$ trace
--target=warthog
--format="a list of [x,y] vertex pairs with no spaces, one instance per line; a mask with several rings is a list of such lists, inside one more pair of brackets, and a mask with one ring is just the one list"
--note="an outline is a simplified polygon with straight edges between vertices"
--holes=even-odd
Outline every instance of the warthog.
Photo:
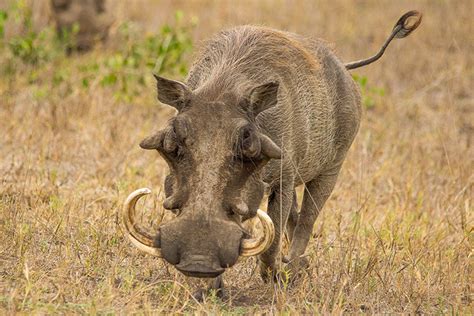
[[[287,274],[295,276],[307,263],[303,256],[312,232],[314,222],[333,188],[347,152],[358,130],[361,114],[361,100],[358,86],[353,80],[348,70],[366,65],[380,58],[392,39],[406,37],[421,23],[421,13],[411,10],[400,18],[379,53],[368,59],[345,64],[320,40],[308,39],[298,35],[258,26],[242,26],[221,32],[207,42],[189,73],[186,83],[170,80],[157,76],[158,100],[177,109],[178,113],[164,129],[143,140],[140,145],[143,149],[156,150],[168,163],[170,172],[164,183],[166,198],[162,207],[175,213],[177,218],[161,225],[157,234],[151,234],[139,229],[134,220],[135,204],[141,196],[150,193],[150,189],[141,189],[132,193],[127,200],[122,215],[122,221],[126,234],[137,247],[148,253],[162,257],[187,276],[200,277],[216,277],[213,287],[222,288],[221,274],[236,263],[240,255],[260,255],[260,271],[263,278],[277,280],[281,269],[278,257],[284,232],[290,241],[289,255],[282,257]],[[264,233],[253,237],[243,228],[242,222],[257,215],[264,227]],[[304,184],[304,195],[299,212],[294,188]],[[268,216],[259,209],[266,188],[268,193]]]
[[110,14],[106,13],[105,0],[51,0],[52,10],[58,33],[71,32],[76,24],[79,28],[75,38],[76,42],[68,49],[76,49],[81,51],[91,49],[96,42],[104,40],[107,37],[109,28],[113,20]]

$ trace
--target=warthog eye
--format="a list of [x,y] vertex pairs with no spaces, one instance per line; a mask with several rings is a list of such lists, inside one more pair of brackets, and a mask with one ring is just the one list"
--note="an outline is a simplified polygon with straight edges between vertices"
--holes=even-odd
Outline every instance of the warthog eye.
[[232,208],[228,207],[225,211],[228,217],[231,218],[235,216],[236,215],[234,211],[233,212]]
[[178,146],[178,141],[177,143],[176,135],[173,130],[170,130],[165,136],[163,142],[163,150],[167,153],[172,154],[176,152],[177,152]]
[[163,139],[161,150],[165,154],[170,158],[175,159],[182,158],[184,154],[184,148],[185,144],[176,132],[174,126],[170,126],[167,130]]
[[257,161],[261,160],[261,146],[257,131],[252,127],[252,126],[248,125],[241,128],[240,130],[235,144],[234,155],[236,159],[244,162],[248,162]]

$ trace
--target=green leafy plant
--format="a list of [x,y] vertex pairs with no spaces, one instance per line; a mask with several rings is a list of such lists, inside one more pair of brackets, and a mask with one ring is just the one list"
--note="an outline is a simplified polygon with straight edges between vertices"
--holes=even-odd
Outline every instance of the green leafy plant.
[[50,61],[63,56],[66,48],[75,42],[75,37],[79,29],[78,25],[74,25],[70,31],[64,31],[57,35],[54,27],[49,26],[39,31],[34,29],[33,24],[31,7],[23,0],[18,0],[9,8],[9,12],[5,11],[0,11],[0,39],[4,38],[4,26],[10,12],[17,24],[21,25],[22,31],[8,40],[7,43],[13,60],[19,60],[25,64],[30,65],[36,65]]
[[[179,10],[175,15],[175,21],[173,25],[164,25],[158,34],[149,34],[144,38],[134,31],[133,24],[126,22],[119,29],[122,36],[124,37],[126,44],[122,50],[105,59],[102,64],[105,72],[100,81],[101,85],[105,87],[110,86],[118,87],[115,96],[128,101],[140,91],[139,86],[145,84],[145,77],[152,71],[156,73],[179,74],[184,75],[187,71],[187,67],[185,61],[185,55],[192,49],[192,42],[190,32],[195,25],[195,21],[189,25],[182,24],[183,14]],[[150,72],[144,71],[149,68]]]
[[14,17],[14,20],[22,26],[23,30],[20,34],[13,37],[8,41],[8,46],[13,57],[19,59],[25,63],[30,64],[36,64],[43,60],[47,60],[49,55],[48,50],[48,45],[44,45],[48,35],[46,30],[39,32],[33,31],[32,14],[31,9],[25,2],[20,0],[21,1],[16,1],[10,9]]
[[14,57],[16,57],[28,64],[38,64],[39,62],[46,61],[50,59],[50,55],[47,46],[42,44],[45,40],[46,34],[45,32],[37,33],[32,31],[28,31],[25,35],[16,37],[11,39],[9,43],[10,50]]
[[361,89],[362,97],[362,103],[365,108],[368,109],[375,107],[376,103],[376,97],[380,97],[385,95],[385,91],[383,88],[371,86],[368,84],[368,80],[366,76],[361,76],[354,74],[352,76],[354,80],[358,83]]
[[[181,11],[177,11],[175,17],[178,27],[173,28],[168,25],[163,26],[159,35],[162,40],[157,40],[157,36],[147,38],[146,43],[148,50],[152,52],[157,51],[158,57],[153,70],[157,73],[165,72],[173,69],[182,75],[186,74],[187,70],[186,64],[183,61],[183,55],[192,48],[192,41],[189,33],[190,29],[187,27],[180,26],[180,22],[182,21],[183,15]],[[151,62],[147,64],[151,67]]]
[[[24,67],[28,68],[28,82],[61,88],[62,93],[68,94],[76,85],[85,89],[101,87],[113,91],[115,98],[129,102],[141,93],[152,72],[159,73],[164,73],[169,76],[178,75],[183,75],[187,72],[186,55],[192,48],[191,30],[196,26],[196,21],[184,21],[182,12],[177,11],[173,22],[162,26],[158,32],[144,35],[132,22],[124,22],[119,28],[119,33],[121,45],[116,49],[113,45],[96,59],[87,58],[75,59],[74,63],[69,62],[65,58],[69,48],[74,46],[76,36],[79,30],[79,26],[75,25],[71,28],[57,33],[52,25],[37,31],[33,26],[31,6],[24,0],[17,0],[5,11],[0,11],[0,39],[2,44],[6,49],[1,51],[2,63],[2,73],[7,75],[19,72]],[[19,32],[3,40],[6,20],[10,23],[15,23]]]
[[5,24],[8,18],[8,13],[6,11],[2,10],[0,10],[0,41],[3,41],[4,36]]

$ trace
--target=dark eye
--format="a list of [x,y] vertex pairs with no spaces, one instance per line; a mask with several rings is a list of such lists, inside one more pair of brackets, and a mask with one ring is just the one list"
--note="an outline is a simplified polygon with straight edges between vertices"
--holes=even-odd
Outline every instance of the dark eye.
[[229,217],[233,217],[235,214],[233,210],[231,209],[233,208],[228,207],[225,212],[227,213],[225,214]]
[[236,144],[234,152],[237,159],[244,162],[253,162],[261,160],[261,144],[257,133],[255,129],[250,126],[245,126],[239,131],[239,135]]
[[163,140],[163,147],[162,147],[165,152],[169,154],[173,154],[177,152],[179,146],[178,141],[174,128],[170,127],[167,131]]
[[186,152],[186,146],[183,138],[178,135],[174,127],[175,126],[170,126],[167,131],[165,136],[163,140],[162,149],[163,153],[171,159],[176,161],[182,159]]
[[170,137],[166,137],[163,144],[163,148],[166,153],[171,153],[175,152],[177,148],[177,144],[175,140]]

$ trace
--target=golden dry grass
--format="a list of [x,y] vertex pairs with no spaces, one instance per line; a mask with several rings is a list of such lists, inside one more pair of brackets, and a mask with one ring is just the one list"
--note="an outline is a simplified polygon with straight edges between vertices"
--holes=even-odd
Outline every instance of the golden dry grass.
[[[322,38],[334,43],[339,56],[346,61],[368,56],[376,51],[400,15],[410,9],[418,9],[425,14],[421,27],[408,39],[394,42],[382,60],[355,73],[369,77],[369,85],[384,87],[386,96],[374,96],[376,105],[365,112],[359,134],[348,155],[334,192],[317,221],[307,253],[311,264],[302,282],[295,287],[284,289],[262,282],[255,270],[256,260],[252,258],[243,261],[224,274],[230,295],[224,302],[210,296],[204,303],[195,302],[190,295],[196,287],[196,281],[187,279],[162,262],[138,252],[123,238],[116,221],[116,213],[129,192],[148,185],[156,194],[146,200],[143,225],[157,225],[156,216],[162,213],[160,191],[167,167],[156,153],[139,150],[138,142],[173,115],[173,111],[157,103],[152,78],[148,78],[141,94],[130,102],[115,101],[112,90],[93,83],[89,91],[75,87],[53,89],[49,83],[28,83],[27,75],[31,68],[23,68],[12,78],[1,77],[0,83],[0,313],[123,313],[136,312],[277,313],[281,312],[318,313],[362,312],[375,313],[473,313],[472,291],[474,154],[472,143],[474,124],[474,60],[473,22],[474,2],[470,1],[292,1],[156,1],[135,0],[116,7],[118,19],[136,19],[146,31],[155,31],[177,9],[183,10],[185,17],[198,16],[199,22],[193,34],[196,43],[223,27],[246,23],[258,23]],[[94,52],[44,66],[43,73],[98,58],[105,52],[99,47]]]

